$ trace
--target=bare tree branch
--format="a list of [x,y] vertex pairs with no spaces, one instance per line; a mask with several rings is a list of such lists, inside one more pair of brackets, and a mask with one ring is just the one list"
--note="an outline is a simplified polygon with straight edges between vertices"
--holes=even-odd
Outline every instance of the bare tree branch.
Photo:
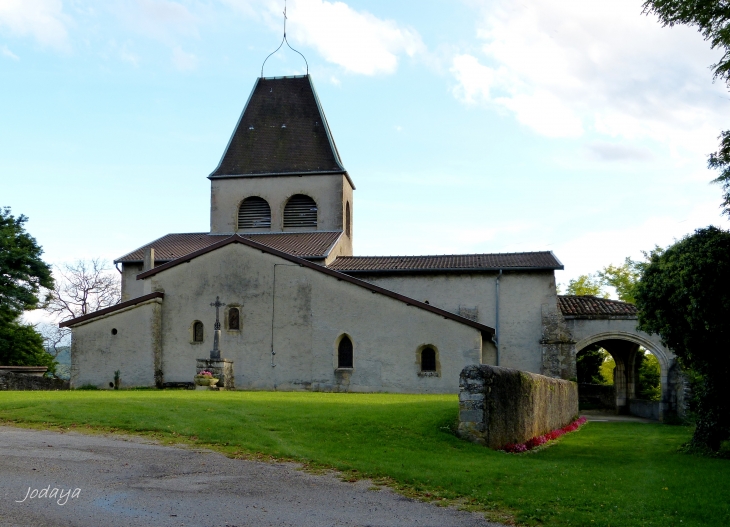
[[112,270],[105,261],[96,258],[87,261],[81,260],[54,268],[57,276],[54,288],[51,294],[51,298],[45,310],[62,321],[81,316],[118,304],[121,300],[120,279],[117,273]]

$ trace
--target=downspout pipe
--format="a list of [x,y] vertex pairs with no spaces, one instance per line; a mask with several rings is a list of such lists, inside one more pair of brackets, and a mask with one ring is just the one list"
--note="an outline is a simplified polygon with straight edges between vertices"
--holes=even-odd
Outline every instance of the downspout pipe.
[[496,346],[496,366],[500,366],[500,279],[504,271],[500,268],[495,282],[496,298],[496,309],[495,332],[495,336],[494,338]]

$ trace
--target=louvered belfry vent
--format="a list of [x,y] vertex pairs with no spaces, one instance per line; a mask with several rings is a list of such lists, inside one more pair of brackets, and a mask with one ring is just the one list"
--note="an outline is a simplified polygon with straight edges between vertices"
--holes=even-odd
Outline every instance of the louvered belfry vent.
[[291,197],[287,203],[284,210],[284,228],[294,228],[298,227],[313,228],[317,228],[317,213],[318,211],[316,202],[307,195],[298,194]]
[[249,197],[242,202],[238,213],[238,230],[256,228],[271,228],[271,210],[267,201],[260,197]]

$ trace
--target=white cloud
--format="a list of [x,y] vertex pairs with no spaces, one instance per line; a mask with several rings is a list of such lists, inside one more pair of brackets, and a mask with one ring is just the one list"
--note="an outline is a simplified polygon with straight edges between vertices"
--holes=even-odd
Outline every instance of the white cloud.
[[[400,26],[393,21],[380,19],[365,11],[358,12],[342,2],[330,2],[323,0],[293,0],[288,5],[287,13],[288,17],[288,38],[296,48],[297,41],[313,47],[329,62],[336,64],[349,72],[368,75],[393,73],[397,68],[399,57],[403,55],[412,56],[425,49],[420,37],[414,29]],[[270,12],[278,17],[281,12],[281,2],[269,2]]]
[[25,36],[30,35],[43,45],[66,51],[69,47],[67,27],[71,20],[68,16],[63,13],[63,6],[61,0],[1,0],[0,5],[0,28],[5,27],[12,35]]
[[722,117],[728,103],[717,95],[726,95],[724,85],[712,85],[709,65],[717,61],[717,54],[693,29],[684,27],[662,28],[655,18],[642,15],[642,0],[561,0],[535,0],[526,5],[505,0],[494,0],[483,12],[483,21],[478,33],[482,43],[480,50],[469,50],[453,57],[451,71],[455,79],[454,96],[468,104],[479,104],[513,113],[517,120],[541,135],[552,137],[577,137],[593,133],[615,139],[648,139],[703,155],[715,146],[717,133],[724,125]]
[[183,51],[179,46],[173,47],[173,62],[176,68],[181,71],[190,71],[196,68],[198,61],[196,55]]
[[0,46],[0,55],[18,61],[19,57],[12,52],[6,45],[2,45],[4,46]]

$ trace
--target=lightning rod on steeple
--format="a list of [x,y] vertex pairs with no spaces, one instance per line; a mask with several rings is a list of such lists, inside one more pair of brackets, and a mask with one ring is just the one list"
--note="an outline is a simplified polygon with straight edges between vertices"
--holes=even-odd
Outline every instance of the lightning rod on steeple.
[[277,52],[278,52],[285,42],[290,49],[298,54],[303,58],[305,62],[307,75],[308,75],[308,63],[306,59],[302,53],[295,49],[289,44],[286,34],[286,23],[288,18],[286,12],[286,0],[284,0],[284,9],[283,13],[284,19],[284,28],[283,37],[281,42],[279,46],[271,53],[267,56],[262,65],[261,72],[261,77],[263,78],[264,67],[268,59]]

